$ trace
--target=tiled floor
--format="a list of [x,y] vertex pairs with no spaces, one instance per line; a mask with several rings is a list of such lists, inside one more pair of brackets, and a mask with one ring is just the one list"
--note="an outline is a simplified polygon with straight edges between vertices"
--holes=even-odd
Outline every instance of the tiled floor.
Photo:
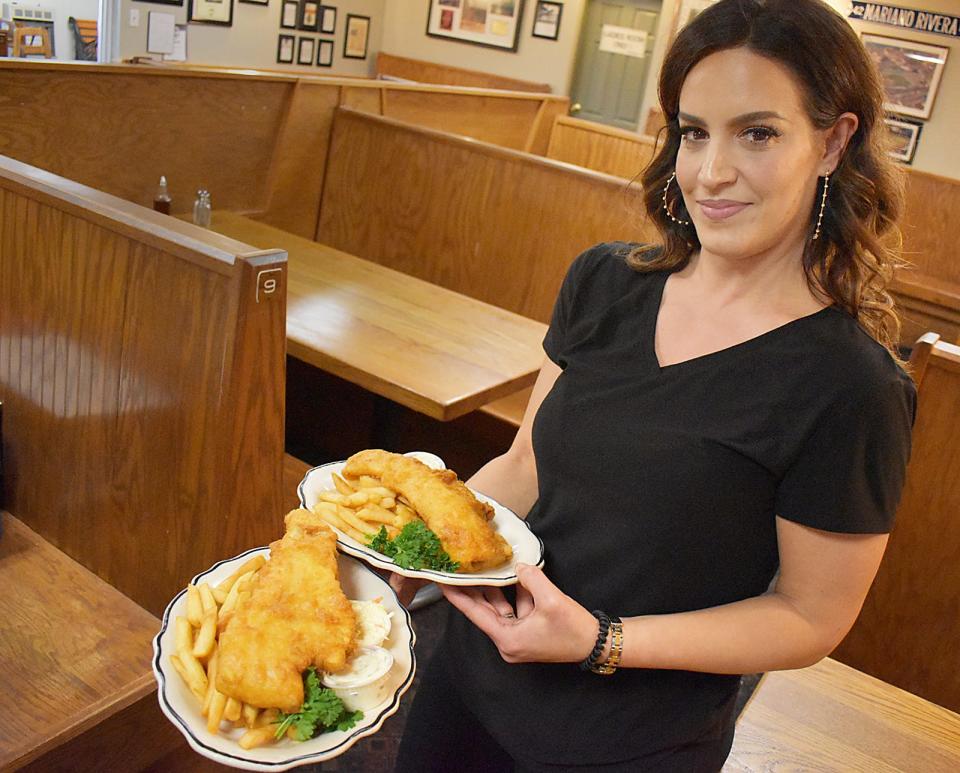
[[[397,714],[387,720],[379,732],[368,738],[362,739],[345,754],[338,758],[316,766],[306,766],[300,769],[312,773],[316,771],[340,771],[354,773],[389,773],[392,769],[394,760],[405,723],[407,713],[420,678],[418,672],[413,685],[402,702]],[[441,601],[412,613],[417,640],[415,650],[418,666],[428,662],[440,637],[446,615],[445,602]],[[738,701],[738,714],[755,687],[760,675],[751,675],[744,678]]]

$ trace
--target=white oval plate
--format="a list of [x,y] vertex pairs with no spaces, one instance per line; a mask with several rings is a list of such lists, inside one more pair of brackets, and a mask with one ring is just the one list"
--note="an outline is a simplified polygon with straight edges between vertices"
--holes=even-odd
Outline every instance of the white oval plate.
[[[392,559],[366,546],[334,527],[342,551],[365,561],[373,566],[408,577],[425,579],[441,584],[463,586],[507,586],[517,583],[516,567],[519,562],[542,567],[544,560],[544,546],[539,537],[533,533],[526,521],[520,518],[510,510],[484,494],[471,489],[478,499],[491,505],[495,512],[492,524],[511,546],[513,553],[511,560],[498,567],[474,573],[455,573],[424,569],[420,570],[408,569],[397,566]],[[298,488],[298,494],[302,506],[309,509],[318,502],[320,493],[335,489],[332,477],[334,473],[341,474],[346,462],[341,460],[309,469]],[[431,468],[444,469],[445,465],[439,457],[431,453],[415,451],[404,454],[418,459]]]
[[[383,645],[393,654],[395,663],[389,675],[394,687],[389,692],[390,697],[372,710],[364,712],[364,718],[348,731],[328,732],[303,743],[285,739],[270,745],[248,750],[242,749],[237,743],[244,730],[222,731],[216,736],[206,730],[206,720],[200,713],[201,705],[174,669],[169,657],[176,652],[174,619],[186,613],[186,590],[179,592],[166,608],[159,633],[153,640],[154,655],[153,668],[158,684],[158,697],[161,709],[196,752],[218,763],[241,769],[261,771],[282,771],[300,765],[328,760],[344,753],[359,739],[377,732],[387,718],[397,711],[401,697],[412,683],[416,666],[414,652],[415,637],[409,614],[387,583],[361,562],[338,553],[340,583],[347,597],[356,601],[381,597],[385,608],[392,613],[391,634]],[[234,572],[243,562],[256,555],[269,556],[269,547],[249,550],[234,558],[220,562],[195,577],[192,583],[207,582],[214,586]]]

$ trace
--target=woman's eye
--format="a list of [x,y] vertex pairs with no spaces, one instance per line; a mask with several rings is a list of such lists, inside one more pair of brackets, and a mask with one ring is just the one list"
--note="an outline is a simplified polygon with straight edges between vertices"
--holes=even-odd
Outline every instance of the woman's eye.
[[681,127],[680,131],[681,139],[685,141],[698,140],[704,139],[706,136],[706,132],[698,127],[689,126],[685,127]]
[[744,133],[751,141],[760,144],[768,142],[769,140],[779,136],[779,132],[769,127],[758,126],[747,129]]

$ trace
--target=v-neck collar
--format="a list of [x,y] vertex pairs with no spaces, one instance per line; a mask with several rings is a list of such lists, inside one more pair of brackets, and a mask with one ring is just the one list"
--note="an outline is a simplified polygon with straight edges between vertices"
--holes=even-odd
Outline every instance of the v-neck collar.
[[654,369],[660,373],[679,371],[717,360],[721,360],[726,356],[753,348],[788,331],[799,324],[819,317],[834,309],[836,306],[830,305],[810,314],[802,316],[738,343],[672,364],[661,366],[656,349],[656,341],[657,327],[666,283],[673,271],[668,269],[659,275],[657,284],[654,288],[653,301],[648,305],[651,311],[649,321],[648,351]]

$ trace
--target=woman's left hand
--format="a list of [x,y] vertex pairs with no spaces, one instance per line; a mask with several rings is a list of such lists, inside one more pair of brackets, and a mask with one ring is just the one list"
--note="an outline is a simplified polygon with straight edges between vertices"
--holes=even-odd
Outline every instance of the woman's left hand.
[[515,611],[498,587],[463,587],[440,585],[444,596],[493,641],[505,661],[509,663],[532,662],[579,662],[588,656],[595,645],[598,633],[598,621],[589,611],[557,588],[538,567],[521,564],[517,567],[518,583]]

